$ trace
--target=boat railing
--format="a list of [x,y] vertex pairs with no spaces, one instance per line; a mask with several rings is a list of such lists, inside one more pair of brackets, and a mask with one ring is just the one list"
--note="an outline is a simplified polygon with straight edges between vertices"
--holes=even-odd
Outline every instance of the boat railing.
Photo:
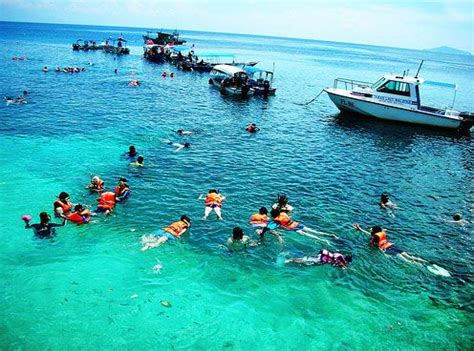
[[338,78],[334,80],[334,88],[338,89],[338,84],[344,85],[346,91],[347,90],[354,90],[354,87],[366,88],[371,86],[373,84],[371,83],[359,81],[343,78]]

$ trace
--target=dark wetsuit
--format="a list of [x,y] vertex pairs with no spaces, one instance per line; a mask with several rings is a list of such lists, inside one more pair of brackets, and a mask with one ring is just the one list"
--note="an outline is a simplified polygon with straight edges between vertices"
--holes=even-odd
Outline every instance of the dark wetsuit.
[[44,224],[26,224],[25,229],[33,228],[35,234],[39,239],[52,238],[55,234],[55,227],[59,227],[64,226],[66,222],[65,221],[61,224],[52,223]]

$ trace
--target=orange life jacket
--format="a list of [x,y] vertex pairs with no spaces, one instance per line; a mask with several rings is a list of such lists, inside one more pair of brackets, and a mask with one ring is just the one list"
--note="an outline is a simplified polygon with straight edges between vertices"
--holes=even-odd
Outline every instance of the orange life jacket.
[[291,218],[284,212],[280,212],[280,214],[273,220],[278,224],[279,224],[286,229],[290,230],[298,226],[299,224],[298,222],[291,220]]
[[382,250],[385,250],[394,245],[390,242],[387,239],[386,233],[383,231],[382,231],[375,234],[373,235],[378,238],[377,244],[378,248]]
[[250,218],[249,224],[254,225],[267,224],[268,222],[268,216],[264,214],[262,214],[256,213],[258,214],[253,214]]
[[115,192],[104,192],[106,193],[102,193],[99,199],[99,202],[98,207],[105,210],[110,210],[114,208],[115,206],[116,201],[115,200]]
[[72,214],[67,215],[68,220],[77,224],[84,224],[89,222],[90,218],[90,214],[89,210],[84,210],[80,213],[76,212],[70,213]]
[[114,193],[118,195],[119,196],[121,196],[124,192],[128,190],[129,188],[126,186],[122,188],[119,186],[118,186],[114,189]]
[[95,185],[94,183],[94,187],[97,189],[102,189],[104,184],[104,181],[100,179],[99,179]]
[[62,201],[58,200],[54,202],[54,209],[61,207],[63,209],[63,213],[65,214],[71,211],[72,207],[72,204],[68,203],[63,203]]
[[222,200],[221,195],[220,195],[216,193],[208,193],[205,202],[206,207],[207,206],[215,206],[222,207]]
[[188,227],[189,227],[189,223],[187,221],[183,221],[182,220],[175,222],[164,228],[161,228],[165,231],[171,234],[176,237],[178,237],[185,232]]

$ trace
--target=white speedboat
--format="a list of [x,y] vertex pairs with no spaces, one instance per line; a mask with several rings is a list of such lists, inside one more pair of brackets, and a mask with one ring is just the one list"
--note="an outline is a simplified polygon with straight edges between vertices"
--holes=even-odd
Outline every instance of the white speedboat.
[[249,84],[249,77],[247,73],[242,69],[238,67],[230,65],[215,65],[211,71],[210,74],[209,84],[217,87],[220,89],[221,93],[243,97],[247,97],[253,95],[255,91]]
[[367,116],[382,119],[451,129],[466,133],[469,133],[474,123],[474,114],[469,112],[462,112],[456,111],[451,108],[436,108],[422,105],[419,87],[423,84],[435,85],[457,89],[456,85],[445,83],[426,81],[418,76],[410,77],[405,74],[401,76],[393,75],[387,75],[373,84],[346,79],[336,79],[332,88],[323,89],[339,110],[353,112]]

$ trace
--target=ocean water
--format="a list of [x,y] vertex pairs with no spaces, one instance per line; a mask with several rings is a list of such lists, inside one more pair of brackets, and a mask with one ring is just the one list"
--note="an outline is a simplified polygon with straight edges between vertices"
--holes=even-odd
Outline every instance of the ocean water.
[[[361,119],[356,116],[341,116],[326,96],[303,106],[338,76],[373,82],[386,73],[415,72],[421,59],[427,60],[420,74],[426,79],[457,83],[456,109],[474,111],[473,57],[400,49],[318,41],[189,31],[180,33],[201,52],[233,52],[239,60],[260,60],[259,67],[275,69],[276,97],[240,100],[222,96],[208,85],[207,74],[179,72],[173,66],[148,63],[142,59],[141,36],[147,29],[0,22],[0,94],[14,96],[29,90],[28,105],[0,105],[0,210],[2,251],[0,262],[0,349],[9,350],[114,349],[153,350],[319,350],[470,350],[473,346],[473,226],[449,223],[450,216],[459,211],[469,223],[474,221],[473,194],[473,139],[431,129]],[[109,217],[99,216],[92,225],[59,227],[53,240],[38,240],[19,218],[31,213],[37,223],[39,211],[51,211],[57,193],[67,190],[73,201],[95,206],[95,197],[84,189],[92,174],[100,175],[111,188],[120,176],[128,177],[133,196]],[[287,232],[283,246],[269,236],[264,244],[240,253],[230,253],[224,245],[235,225],[254,235],[246,220],[262,206],[270,207],[280,191],[287,194],[295,210],[292,218],[310,227],[339,235],[330,246]],[[436,276],[425,268],[369,248],[367,236],[350,229],[355,221],[366,227],[381,225],[388,230],[389,239],[404,250],[450,270],[451,277]],[[281,264],[284,257],[302,256],[324,248],[352,253],[354,260],[347,271],[328,266],[306,268]],[[140,237],[177,220],[184,213],[192,218],[192,228],[183,240],[141,253]],[[122,33],[128,41],[130,56],[117,57],[100,52],[73,52],[70,45],[78,39],[102,39]],[[216,187],[227,196],[223,209],[223,221],[201,219],[205,208],[198,195]],[[145,156],[145,168],[133,169],[121,155],[133,144]],[[42,73],[42,66],[85,66],[88,71],[77,74]],[[442,107],[452,103],[452,96],[432,90],[423,101]],[[387,190],[401,209],[387,212],[378,207],[378,196]],[[162,139],[192,143],[191,149],[177,152]],[[252,121],[262,128],[256,135],[248,135],[243,128]],[[181,138],[172,131],[182,128],[195,131],[193,135]],[[143,82],[139,88],[128,87],[128,81],[135,78]],[[175,78],[161,78],[162,71],[177,73]],[[27,61],[12,61],[12,56],[27,56]],[[159,263],[163,268],[158,272],[152,268]]]

